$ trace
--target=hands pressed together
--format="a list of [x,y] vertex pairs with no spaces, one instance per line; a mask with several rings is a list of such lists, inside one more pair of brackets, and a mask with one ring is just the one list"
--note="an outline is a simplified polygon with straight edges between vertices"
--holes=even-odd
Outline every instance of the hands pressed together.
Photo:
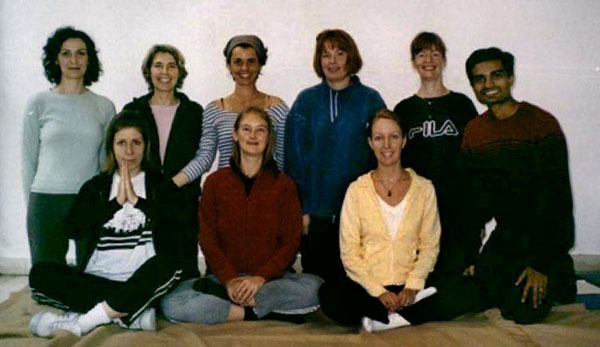
[[396,294],[392,292],[388,291],[378,296],[378,298],[381,302],[388,310],[390,312],[395,312],[414,303],[416,295],[420,290],[417,289],[404,288],[400,293]]
[[227,282],[226,287],[229,298],[235,303],[241,306],[255,306],[254,298],[257,292],[262,286],[266,282],[264,278],[260,276],[240,276],[242,277],[237,277]]
[[127,162],[125,160],[119,167],[120,182],[119,184],[117,196],[117,202],[122,205],[128,202],[134,205],[138,202],[138,197],[133,189],[133,185],[131,181],[131,176],[129,171]]

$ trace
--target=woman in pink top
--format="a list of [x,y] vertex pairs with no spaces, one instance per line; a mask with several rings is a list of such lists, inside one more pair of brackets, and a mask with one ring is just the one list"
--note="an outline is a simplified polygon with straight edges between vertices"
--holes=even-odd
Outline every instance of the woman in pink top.
[[180,254],[184,272],[182,278],[194,277],[199,275],[197,259],[198,255],[197,237],[198,223],[197,218],[198,198],[200,194],[200,179],[196,180],[185,186],[178,188],[172,179],[194,156],[198,147],[202,131],[203,108],[197,103],[180,91],[188,74],[183,54],[174,46],[163,44],[151,46],[143,61],[141,68],[142,74],[148,86],[149,93],[133,100],[125,106],[123,110],[135,110],[143,114],[149,125],[149,136],[152,143],[157,144],[150,149],[149,159],[159,166],[163,175],[171,186],[171,194],[167,198],[177,202],[183,202],[182,207],[178,212],[178,220],[181,229],[187,230],[178,241],[181,250]]

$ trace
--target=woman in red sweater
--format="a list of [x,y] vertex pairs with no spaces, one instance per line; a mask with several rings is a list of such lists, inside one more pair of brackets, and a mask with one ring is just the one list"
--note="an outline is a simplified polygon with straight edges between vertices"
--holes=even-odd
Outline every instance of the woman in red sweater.
[[252,107],[239,114],[235,122],[233,154],[228,168],[223,168],[212,174],[206,180],[200,206],[200,227],[199,242],[206,259],[208,273],[204,278],[185,281],[162,301],[162,310],[172,320],[213,324],[228,321],[266,319],[272,318],[298,321],[299,315],[316,310],[318,306],[317,290],[323,281],[317,276],[289,272],[298,252],[302,227],[301,207],[293,180],[278,170],[273,157],[274,144],[272,123],[267,113],[262,109]]

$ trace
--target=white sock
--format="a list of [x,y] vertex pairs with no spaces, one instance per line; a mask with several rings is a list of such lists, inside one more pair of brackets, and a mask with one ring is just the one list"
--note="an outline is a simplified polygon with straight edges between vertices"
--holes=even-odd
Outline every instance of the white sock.
[[[411,323],[397,313],[392,313],[388,315],[389,323],[387,324],[383,323],[379,321],[370,319],[370,330],[366,328],[364,329],[370,332],[374,332],[387,330],[411,325]],[[367,319],[369,318],[364,318]]]
[[81,327],[82,334],[86,334],[95,328],[100,325],[106,324],[111,322],[111,319],[110,319],[102,306],[102,303],[98,303],[95,307],[79,317],[77,323]]
[[[373,332],[387,330],[400,327],[408,326],[412,324],[399,314],[397,313],[392,313],[388,315],[389,323],[387,324],[365,317],[362,318],[362,324],[364,329],[368,332]],[[420,291],[416,294],[414,304],[438,292],[435,287],[429,287]]]

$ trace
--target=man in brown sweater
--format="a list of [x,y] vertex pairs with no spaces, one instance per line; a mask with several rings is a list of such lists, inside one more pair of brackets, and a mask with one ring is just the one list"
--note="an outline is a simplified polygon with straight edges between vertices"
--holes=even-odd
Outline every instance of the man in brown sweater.
[[[470,215],[466,224],[473,237],[468,245],[470,267],[464,272],[480,282],[482,307],[499,306],[505,318],[524,324],[539,322],[547,316],[554,302],[569,302],[574,300],[576,290],[573,262],[569,252],[574,240],[573,208],[565,137],[556,118],[547,112],[529,103],[516,101],[511,94],[514,78],[514,58],[512,54],[493,47],[474,51],[466,62],[466,71],[477,99],[489,108],[486,112],[469,122],[465,130],[462,148],[468,183]],[[479,235],[484,225],[491,221],[497,224],[482,247]]]

